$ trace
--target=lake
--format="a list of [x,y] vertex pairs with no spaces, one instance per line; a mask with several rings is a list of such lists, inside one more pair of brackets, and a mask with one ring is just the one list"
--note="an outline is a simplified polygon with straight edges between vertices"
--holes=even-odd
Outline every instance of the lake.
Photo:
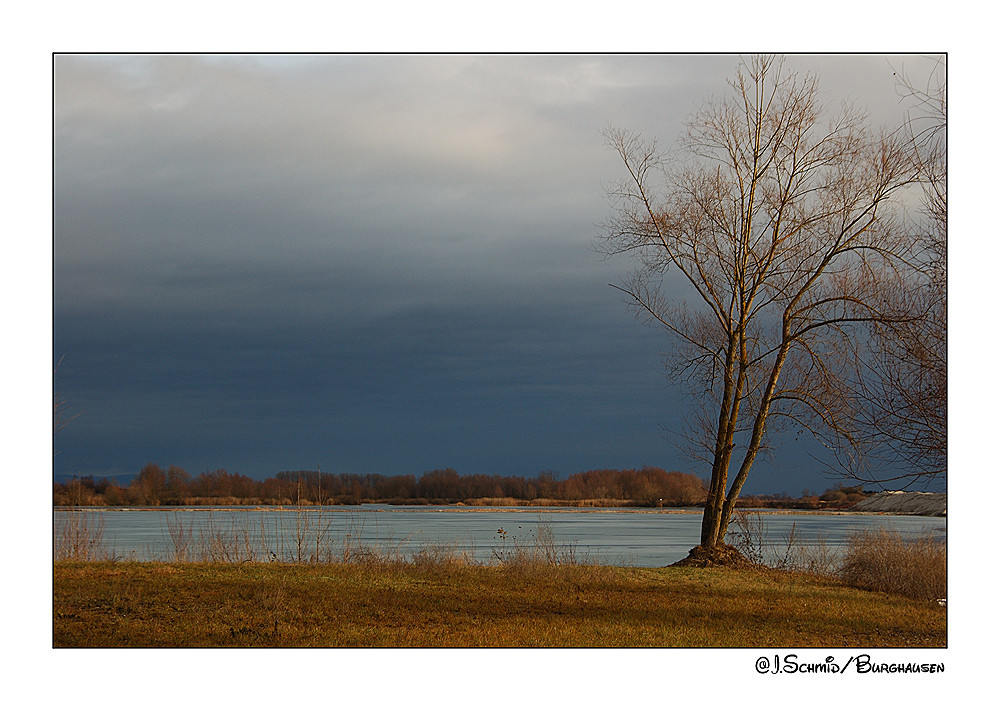
[[[468,553],[478,561],[496,561],[496,554],[508,554],[546,542],[579,559],[618,566],[663,567],[683,558],[699,540],[701,510],[561,508],[363,505],[297,509],[293,507],[200,508],[196,507],[53,511],[53,523],[56,546],[65,541],[65,528],[78,531],[81,524],[102,529],[99,549],[104,555],[137,560],[212,559],[305,561],[318,553],[321,560],[341,558],[345,551],[356,552],[360,547],[405,556],[429,548],[448,548]],[[947,518],[937,517],[810,511],[796,512],[764,510],[750,513],[750,526],[770,560],[786,552],[789,538],[798,544],[824,543],[833,553],[847,543],[852,533],[883,527],[913,537],[928,535],[945,540]],[[740,535],[735,523],[729,530],[731,539]]]

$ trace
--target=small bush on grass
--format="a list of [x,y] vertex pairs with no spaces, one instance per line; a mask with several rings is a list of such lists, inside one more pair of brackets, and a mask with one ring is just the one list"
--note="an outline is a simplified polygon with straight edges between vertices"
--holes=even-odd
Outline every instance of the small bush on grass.
[[899,534],[882,529],[853,535],[850,540],[841,571],[842,579],[851,584],[868,590],[899,594],[916,599],[945,599],[947,594],[947,568],[946,545],[929,535],[914,539],[905,539]]

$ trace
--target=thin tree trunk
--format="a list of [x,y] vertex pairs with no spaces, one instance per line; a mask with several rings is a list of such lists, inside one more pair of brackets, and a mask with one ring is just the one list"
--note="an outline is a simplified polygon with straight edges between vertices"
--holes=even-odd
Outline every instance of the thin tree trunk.
[[701,540],[702,545],[712,544],[717,540],[719,529],[719,521],[728,480],[728,469],[734,444],[735,425],[742,393],[742,384],[744,380],[744,369],[741,364],[736,380],[733,379],[733,369],[736,364],[737,350],[737,340],[734,334],[730,334],[725,367],[723,397],[721,402],[711,481],[703,517]]
[[719,516],[719,528],[714,545],[718,546],[724,544],[724,540],[736,501],[758,452],[762,440],[771,402],[790,344],[787,338],[787,325],[786,328],[786,339],[779,349],[755,420],[750,442],[747,449],[743,462],[723,503]]

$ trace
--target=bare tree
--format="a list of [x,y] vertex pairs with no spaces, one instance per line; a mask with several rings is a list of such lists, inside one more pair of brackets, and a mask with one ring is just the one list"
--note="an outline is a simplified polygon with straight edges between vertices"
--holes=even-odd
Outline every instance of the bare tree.
[[910,106],[906,127],[923,192],[921,217],[913,227],[913,236],[919,244],[909,285],[896,289],[896,306],[914,316],[914,322],[888,329],[876,327],[857,351],[855,436],[872,447],[868,451],[840,464],[850,476],[860,480],[906,486],[946,475],[947,463],[947,88],[943,58],[935,58],[924,85],[915,84],[901,69],[896,72],[901,96]]
[[[740,63],[729,98],[707,103],[689,122],[681,154],[668,161],[654,143],[626,130],[608,130],[607,137],[629,174],[610,191],[615,214],[607,224],[602,246],[608,254],[634,254],[639,268],[621,287],[640,315],[663,326],[673,337],[667,368],[697,391],[703,410],[691,428],[707,430],[693,445],[712,466],[701,534],[701,547],[709,552],[721,548],[737,498],[774,421],[789,420],[821,437],[851,442],[849,383],[845,381],[843,345],[858,326],[899,322],[896,309],[883,308],[884,290],[901,284],[913,243],[901,227],[894,200],[913,180],[913,161],[902,134],[870,131],[864,115],[848,108],[828,122],[818,101],[818,79],[786,72],[781,59],[761,55]],[[684,282],[692,304],[662,292],[664,281]]]

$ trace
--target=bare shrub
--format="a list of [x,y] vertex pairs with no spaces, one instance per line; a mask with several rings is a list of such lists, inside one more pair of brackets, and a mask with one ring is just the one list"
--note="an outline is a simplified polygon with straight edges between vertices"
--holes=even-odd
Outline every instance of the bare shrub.
[[757,511],[746,511],[741,509],[735,511],[732,520],[735,530],[727,533],[727,542],[732,545],[754,565],[824,576],[836,574],[837,565],[837,552],[826,543],[825,535],[817,534],[815,541],[807,541],[803,539],[796,524],[792,525],[780,544],[774,544],[770,542],[768,529],[762,514]]
[[815,575],[828,576],[836,574],[838,566],[837,550],[827,544],[825,535],[821,533],[817,534],[815,542],[811,543],[795,543],[792,539],[798,535],[794,527],[787,538],[787,569]]
[[540,519],[534,535],[535,553],[539,559],[550,565],[566,565],[579,564],[577,557],[575,544],[558,544],[555,539],[554,532],[549,521]]
[[332,560],[332,551],[328,544],[328,537],[331,526],[329,522],[324,521],[322,509],[321,507],[317,513],[315,524],[311,524],[313,532],[314,551],[311,558],[312,562],[317,563]]
[[928,534],[915,539],[907,539],[895,532],[881,529],[856,534],[851,536],[840,574],[843,580],[855,586],[870,590],[898,594],[917,599],[945,599],[947,595],[947,545]]
[[167,520],[167,528],[173,550],[173,557],[175,562],[185,562],[190,561],[194,535],[192,527],[186,523],[181,515],[175,513],[170,515]]
[[575,545],[557,544],[551,523],[541,518],[530,540],[523,537],[520,532],[522,528],[518,527],[517,531],[509,531],[500,527],[494,539],[498,544],[491,549],[492,559],[502,566],[516,566],[521,567],[545,565],[567,565],[580,564],[577,558]]
[[72,510],[64,513],[57,530],[54,529],[54,555],[56,560],[75,561],[86,561],[100,559],[106,555],[103,548],[104,518],[103,514],[77,510]]
[[437,569],[471,566],[476,563],[468,552],[463,550],[456,545],[443,544],[425,546],[409,556],[411,563],[419,568]]
[[209,512],[207,519],[200,529],[198,538],[199,558],[202,562],[232,562],[232,557],[231,539],[226,531],[219,527],[214,518],[213,512]]
[[727,533],[729,544],[733,546],[754,565],[762,566],[766,564],[766,557],[764,547],[767,538],[768,530],[760,512],[739,509],[733,512],[732,525],[736,525],[736,531]]
[[331,561],[335,561],[372,566],[398,565],[403,564],[406,558],[402,553],[406,540],[397,541],[392,539],[390,534],[380,536],[377,520],[374,526],[373,535],[366,534],[367,516],[363,513],[359,519],[355,514],[351,516],[348,522],[346,531],[343,537],[339,558],[331,557]]
[[[523,542],[518,542],[519,533],[507,530],[501,527],[497,529],[497,535],[493,537],[496,544],[491,550],[491,556],[499,565],[507,565],[522,561],[527,558]],[[522,527],[518,527],[519,532]]]
[[245,519],[242,524],[237,524],[235,515],[230,515],[230,520],[228,528],[215,520],[214,515],[210,511],[208,518],[198,533],[198,541],[199,559],[204,562],[219,563],[240,563],[256,561],[258,559],[257,544],[251,536],[251,530]]
[[348,543],[345,539],[345,547],[340,561],[346,564],[350,564],[370,566],[384,566],[401,564],[403,560],[398,551],[377,548],[369,546],[359,545],[355,542]]
[[325,546],[326,539],[330,526],[324,523],[321,509],[317,511],[315,517],[311,511],[305,508],[300,504],[297,508],[295,514],[294,533],[292,533],[294,553],[291,561],[299,563],[307,562],[314,563],[320,562],[325,558],[328,562],[332,556],[329,548]]

